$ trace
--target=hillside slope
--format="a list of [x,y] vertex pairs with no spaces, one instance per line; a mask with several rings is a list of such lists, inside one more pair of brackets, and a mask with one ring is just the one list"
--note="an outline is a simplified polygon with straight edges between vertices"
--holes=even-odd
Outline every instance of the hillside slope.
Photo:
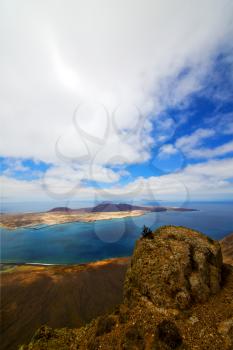
[[222,264],[222,257],[221,248],[219,243],[195,231],[181,227],[168,226],[158,229],[152,236],[138,240],[135,248],[130,267],[128,269],[124,286],[124,301],[114,313],[94,319],[88,326],[75,329],[52,329],[46,326],[42,327],[37,331],[29,345],[22,346],[21,350],[63,349],[100,350],[148,350],[191,349],[231,350],[233,346],[233,267]]
[[107,312],[111,312],[116,305],[122,301],[122,287],[128,262],[128,259],[122,258],[120,259],[113,259],[91,264],[68,266],[32,266],[24,265],[11,268],[7,272],[2,272],[0,277],[1,295],[1,308],[0,333],[1,349],[13,350],[17,349],[18,345],[29,341],[36,330],[45,323],[52,327],[58,328],[65,327],[79,327],[89,322],[94,318]]

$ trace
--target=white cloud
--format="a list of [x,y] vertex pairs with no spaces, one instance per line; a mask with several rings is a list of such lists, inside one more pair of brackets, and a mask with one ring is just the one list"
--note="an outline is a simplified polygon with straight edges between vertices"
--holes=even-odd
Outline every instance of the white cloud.
[[214,200],[232,198],[233,192],[232,174],[233,164],[233,158],[221,160],[215,160],[188,166],[180,172],[161,176],[153,176],[146,179],[142,178],[138,178],[134,181],[124,186],[113,185],[107,188],[104,183],[97,188],[90,186],[85,186],[78,182],[77,174],[73,173],[73,179],[62,169],[59,177],[59,171],[55,170],[57,175],[52,174],[50,183],[48,177],[48,187],[43,186],[44,182],[40,180],[26,181],[21,181],[4,176],[1,177],[2,193],[2,198],[6,201],[20,200],[21,198],[28,199],[40,199],[47,200],[53,198],[60,198],[68,200],[93,200],[96,198],[104,200],[114,200],[123,199],[138,200],[142,199],[155,200],[161,199],[170,200],[176,200],[182,202],[189,200],[210,199]]
[[29,171],[30,169],[29,167],[24,165],[22,161],[23,160],[18,159],[14,159],[8,158],[9,159],[5,159],[2,161],[2,165],[7,168],[6,169],[4,172],[5,175],[7,173],[8,175],[13,173],[14,171],[25,172]]
[[180,138],[176,140],[176,146],[184,151],[188,153],[191,150],[196,147],[197,147],[202,144],[203,140],[207,139],[215,135],[215,130],[211,129],[205,129],[199,128],[201,129],[198,129],[190,135],[183,136]]
[[[163,146],[160,150],[160,157],[164,154],[170,155],[169,154],[180,151],[187,157],[190,158],[202,158],[206,159],[213,158],[221,156],[226,155],[233,152],[233,141],[230,141],[218,146],[210,148],[204,147],[203,145],[206,140],[216,135],[216,131],[213,129],[197,129],[196,131],[189,135],[182,136],[181,138],[177,139],[175,144],[176,148],[169,144]],[[225,129],[219,133],[225,133],[226,135]],[[218,126],[215,128],[218,130]]]
[[221,116],[221,120],[217,126],[218,128],[223,134],[228,135],[233,135],[233,113],[232,113],[225,116]]
[[[127,163],[143,161],[150,157],[151,140],[145,141],[151,129],[150,119],[155,119],[167,106],[183,104],[192,91],[197,91],[203,87],[203,79],[210,69],[216,52],[229,47],[232,36],[232,24],[233,4],[229,1],[206,0],[198,1],[130,1],[72,1],[36,1],[22,0],[21,2],[10,0],[1,2],[0,19],[2,24],[1,37],[1,102],[0,100],[2,139],[0,151],[1,155],[22,158],[27,157],[57,163],[56,142],[60,140],[60,150],[63,155],[79,158],[85,155],[86,149],[82,139],[76,132],[72,123],[72,115],[77,103],[94,101],[99,105],[104,104],[111,115],[115,108],[126,104],[139,106],[142,114],[148,119],[140,126],[142,133],[128,138],[121,138],[114,132],[110,133],[111,138],[101,149],[97,143],[92,146],[92,153],[97,164],[109,164],[109,158],[121,156],[121,160]],[[95,112],[89,114],[83,111],[79,116],[83,129],[90,134],[102,138],[105,128],[105,115]],[[116,115],[116,121],[121,134],[134,128],[137,114],[133,108],[126,113],[121,112]],[[189,73],[178,79],[180,72],[189,66]],[[163,133],[154,140],[168,140]]]
[[159,152],[158,157],[161,158],[168,157],[168,156],[176,154],[179,151],[171,144],[166,144],[162,146],[159,150]]
[[[192,175],[197,175],[202,176],[207,178],[210,177],[223,180],[232,179],[233,162],[233,158],[227,158],[229,159],[217,160],[212,160],[205,162],[187,166],[187,167],[184,172],[185,174]],[[232,182],[231,184],[232,188],[233,190]]]
[[233,152],[233,141],[231,141],[219,146],[218,146],[214,148],[204,148],[194,149],[189,152],[189,157],[194,158],[212,158],[221,156],[226,155]]
[[[146,179],[140,178],[122,187],[115,185],[127,172],[109,169],[109,165],[121,165],[144,162],[150,159],[152,146],[160,147],[160,156],[175,154],[179,149],[186,155],[192,157],[215,157],[232,152],[232,142],[210,149],[203,147],[204,141],[213,136],[215,132],[210,128],[196,130],[193,134],[181,137],[174,146],[170,143],[179,122],[163,114],[168,107],[181,107],[187,104],[191,94],[204,88],[206,79],[214,64],[217,53],[227,51],[229,63],[233,66],[233,59],[231,41],[233,34],[233,5],[231,1],[206,0],[142,1],[88,0],[84,2],[80,0],[58,1],[9,0],[0,2],[0,18],[2,29],[0,33],[1,45],[0,65],[1,73],[0,85],[1,135],[0,155],[20,159],[2,175],[3,199],[10,200],[20,198],[45,199],[51,196],[71,197],[76,199],[91,198],[96,194],[96,189],[90,186],[84,186],[84,181],[97,181],[107,199],[116,196],[124,198],[157,196],[167,198],[187,197],[187,189],[194,198],[227,196],[233,193],[226,171],[233,167],[231,160],[204,163],[188,167],[179,173]],[[41,179],[30,181],[16,180],[11,177],[14,171],[27,171],[20,160],[25,158],[53,163]],[[228,128],[218,120],[219,128],[229,135],[233,127],[228,116]],[[78,104],[77,114],[73,115]]]
[[55,197],[60,195],[65,197],[77,189],[81,189],[85,187],[83,181],[88,181],[107,184],[116,183],[123,176],[129,175],[126,171],[119,170],[115,171],[109,168],[94,164],[90,164],[76,165],[74,162],[72,165],[68,164],[66,165],[62,164],[49,168],[40,179],[39,181],[44,189],[49,192],[50,195]]
[[214,127],[217,132],[224,135],[233,135],[233,113],[231,112],[229,113],[221,113],[210,117],[205,119],[206,124],[212,127]]
[[[232,174],[233,166],[233,158],[222,160],[215,160],[188,166],[178,173],[152,177],[143,180],[144,184],[144,189],[143,198],[154,199],[158,200],[159,199],[176,200],[184,202],[188,200],[201,199],[231,199],[233,194]],[[135,186],[139,180],[136,180],[135,182],[128,186]],[[142,194],[143,193],[139,193],[139,199]]]

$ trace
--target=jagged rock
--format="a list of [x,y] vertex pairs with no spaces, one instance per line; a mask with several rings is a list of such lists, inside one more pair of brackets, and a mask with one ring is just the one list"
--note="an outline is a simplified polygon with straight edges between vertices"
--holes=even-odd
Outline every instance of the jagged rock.
[[195,316],[191,316],[189,319],[189,322],[193,325],[199,321],[199,319],[194,315]]
[[230,234],[220,241],[221,246],[222,250],[224,263],[228,264],[232,264],[233,266],[233,233]]
[[42,339],[46,339],[48,340],[54,336],[54,332],[52,328],[45,325],[45,326],[40,327],[40,329],[38,329],[35,333],[33,337],[33,340],[36,341]]
[[108,333],[111,331],[114,326],[116,322],[114,318],[115,317],[109,316],[100,316],[97,320],[97,325],[96,336],[99,336],[103,334]]
[[[159,340],[166,344],[169,348],[174,349],[175,349],[181,346],[182,342],[182,338],[179,330],[175,324],[175,323],[169,320],[163,320],[158,326],[158,336]],[[156,348],[156,341],[155,343],[155,350]]]
[[221,322],[218,327],[218,330],[220,334],[226,335],[232,333],[232,339],[233,337],[233,318],[226,320]]
[[233,349],[233,317],[231,318],[221,322],[218,326],[218,331],[221,335],[226,338],[225,339],[226,345],[230,348],[228,349]]
[[125,300],[128,304],[133,304],[137,303],[139,298],[145,297],[158,307],[164,307],[171,308],[178,307],[182,309],[188,308],[194,303],[206,301],[210,295],[218,292],[220,288],[222,261],[221,249],[218,242],[211,240],[195,231],[171,226],[162,228],[153,235],[153,239],[142,238],[137,242],[131,262],[131,266],[128,270],[126,277],[124,292]]
[[143,332],[139,325],[135,324],[135,325],[130,326],[126,331],[121,344],[121,348],[125,350],[143,350],[145,349],[145,345],[144,336]]

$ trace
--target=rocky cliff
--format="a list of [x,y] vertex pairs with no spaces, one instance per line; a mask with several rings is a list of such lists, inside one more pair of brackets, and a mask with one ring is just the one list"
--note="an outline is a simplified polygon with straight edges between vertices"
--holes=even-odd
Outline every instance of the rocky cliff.
[[233,265],[233,233],[227,236],[223,239],[220,242],[224,259],[224,262],[228,263]]
[[64,349],[113,350],[121,349],[130,350],[141,350],[198,349],[229,350],[233,349],[233,271],[232,266],[223,264],[220,244],[197,232],[186,228],[169,226],[159,229],[147,238],[138,239],[130,265],[127,271],[124,288],[124,299],[114,313],[94,319],[88,326],[77,329],[54,329],[44,326],[37,331],[29,345],[22,346],[20,350]]

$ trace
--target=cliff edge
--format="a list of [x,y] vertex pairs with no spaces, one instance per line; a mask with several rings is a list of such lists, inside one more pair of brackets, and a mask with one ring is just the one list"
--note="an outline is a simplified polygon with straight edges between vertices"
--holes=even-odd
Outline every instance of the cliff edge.
[[233,265],[233,233],[232,233],[221,240],[220,242],[225,263]]
[[181,227],[167,226],[157,230],[152,234],[137,241],[130,267],[127,272],[124,287],[124,301],[112,314],[99,317],[86,326],[78,329],[54,329],[44,326],[37,331],[29,345],[22,346],[21,350],[63,349],[114,350],[120,349],[131,350],[143,350],[198,349],[229,350],[233,349],[233,266],[223,264],[220,244],[196,231]]

